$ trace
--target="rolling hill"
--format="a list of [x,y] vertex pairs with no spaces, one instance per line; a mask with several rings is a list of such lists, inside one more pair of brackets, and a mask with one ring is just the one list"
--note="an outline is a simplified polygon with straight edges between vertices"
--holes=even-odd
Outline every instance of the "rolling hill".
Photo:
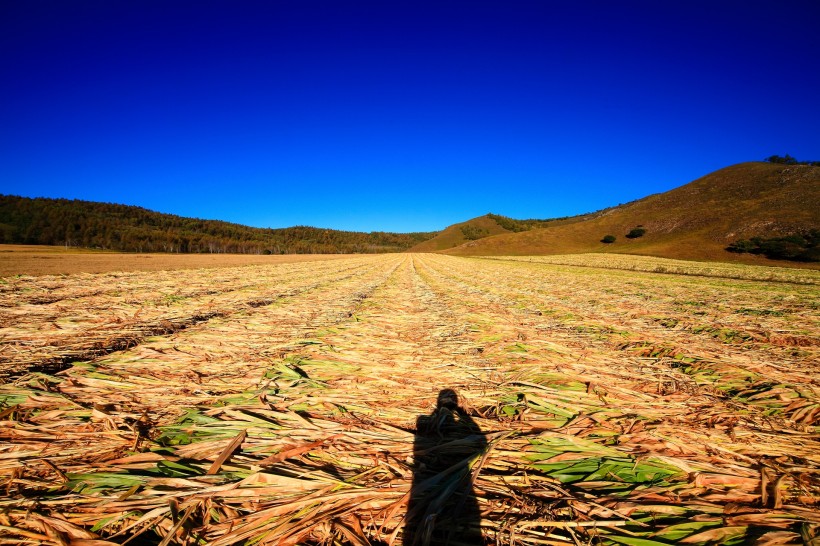
[[[517,233],[506,232],[471,241],[461,241],[449,248],[435,249],[453,255],[512,255],[602,252],[628,253],[685,259],[759,262],[762,258],[746,254],[731,254],[724,249],[732,242],[753,237],[771,238],[820,228],[820,167],[808,165],[788,165],[758,162],[751,162],[726,167],[683,186],[661,194],[656,194],[627,204],[552,224],[545,223],[534,229]],[[456,224],[424,245],[443,244],[445,234],[452,233]],[[643,236],[629,240],[625,235],[639,226],[646,230]],[[600,241],[606,235],[615,235],[615,242],[607,244]]]
[[590,219],[611,209],[605,209],[599,212],[567,217],[548,219],[535,219],[519,220],[491,213],[463,222],[449,226],[430,239],[422,242],[411,248],[409,252],[436,252],[451,249],[466,243],[495,235],[517,233],[540,228],[562,226]]
[[510,233],[515,233],[549,225],[562,220],[518,220],[490,213],[467,221],[451,225],[433,237],[416,245],[409,250],[413,252],[434,252],[449,249],[470,241],[476,240],[495,235]]
[[252,227],[216,220],[204,220],[161,213],[134,206],[77,200],[23,197],[0,194],[0,243],[54,245],[134,252],[269,254],[325,254],[401,252],[436,235],[436,232],[403,234],[380,232],[361,233],[302,226],[277,229]]
[[[360,233],[300,226],[280,229],[256,228],[214,220],[201,220],[154,212],[140,207],[64,199],[27,198],[0,194],[0,243],[59,245],[137,252],[240,253],[318,253],[441,252],[457,255],[525,255],[603,252],[639,254],[682,259],[758,262],[766,260],[756,255],[727,253],[726,246],[755,237],[765,239],[818,230],[814,239],[820,239],[820,165],[751,162],[727,167],[673,190],[589,214],[548,220],[517,220],[492,213],[447,227],[441,232],[400,234],[376,232]],[[626,235],[636,228],[643,232],[641,236],[629,239]],[[601,242],[608,235],[615,238],[612,243]],[[817,253],[815,241],[811,251]]]

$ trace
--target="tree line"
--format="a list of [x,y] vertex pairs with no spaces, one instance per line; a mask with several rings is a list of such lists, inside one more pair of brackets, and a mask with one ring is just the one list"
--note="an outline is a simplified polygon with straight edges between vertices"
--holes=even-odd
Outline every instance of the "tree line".
[[519,220],[504,216],[491,213],[487,213],[487,217],[493,220],[501,227],[509,231],[517,233],[524,231],[528,231],[540,227],[544,227],[557,220],[563,220],[571,217],[566,217],[546,219],[529,219]]
[[789,165],[803,165],[820,166],[820,161],[799,161],[795,158],[787,154],[785,156],[773,155],[766,158],[765,161],[771,163]]
[[257,228],[216,220],[203,220],[155,212],[141,207],[67,199],[31,198],[0,194],[0,243],[58,245],[130,252],[201,253],[286,254],[329,253],[370,253],[401,252],[435,236],[436,232],[402,234],[382,232],[361,233],[300,226],[279,229]]

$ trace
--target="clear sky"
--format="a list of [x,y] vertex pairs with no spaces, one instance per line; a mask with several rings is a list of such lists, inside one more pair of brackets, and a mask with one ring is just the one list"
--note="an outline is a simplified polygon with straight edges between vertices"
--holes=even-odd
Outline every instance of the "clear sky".
[[719,168],[776,154],[820,161],[820,1],[690,0],[615,1],[241,0],[0,0],[0,193],[81,199],[137,205],[163,212],[268,227],[305,225],[362,231],[429,231],[490,212],[521,218],[546,218],[587,212],[677,187]]

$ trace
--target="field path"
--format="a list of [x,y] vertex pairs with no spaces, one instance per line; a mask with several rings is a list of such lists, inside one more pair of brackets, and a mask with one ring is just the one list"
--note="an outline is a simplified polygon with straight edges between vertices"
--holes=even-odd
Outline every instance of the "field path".
[[[0,361],[6,379],[0,385],[0,474],[5,495],[0,498],[0,543],[121,544],[136,536],[147,543],[180,544],[409,544],[429,530],[436,541],[449,532],[472,544],[478,531],[488,543],[537,545],[595,543],[652,546],[677,543],[801,544],[820,529],[820,384],[820,298],[813,283],[765,281],[737,278],[737,267],[699,277],[615,268],[405,254],[233,268],[12,279],[0,291]],[[450,389],[458,395],[460,410],[436,400]]]

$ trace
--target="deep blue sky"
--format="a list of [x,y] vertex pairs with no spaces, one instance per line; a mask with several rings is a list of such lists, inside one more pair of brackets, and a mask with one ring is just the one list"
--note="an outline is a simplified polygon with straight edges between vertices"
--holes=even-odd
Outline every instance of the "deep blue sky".
[[364,231],[427,231],[490,212],[521,218],[545,218],[587,212],[676,187],[729,164],[788,153],[800,159],[820,159],[820,1],[513,1],[356,1],[0,0],[0,193],[73,198],[137,205],[164,212],[269,227],[305,225]]

